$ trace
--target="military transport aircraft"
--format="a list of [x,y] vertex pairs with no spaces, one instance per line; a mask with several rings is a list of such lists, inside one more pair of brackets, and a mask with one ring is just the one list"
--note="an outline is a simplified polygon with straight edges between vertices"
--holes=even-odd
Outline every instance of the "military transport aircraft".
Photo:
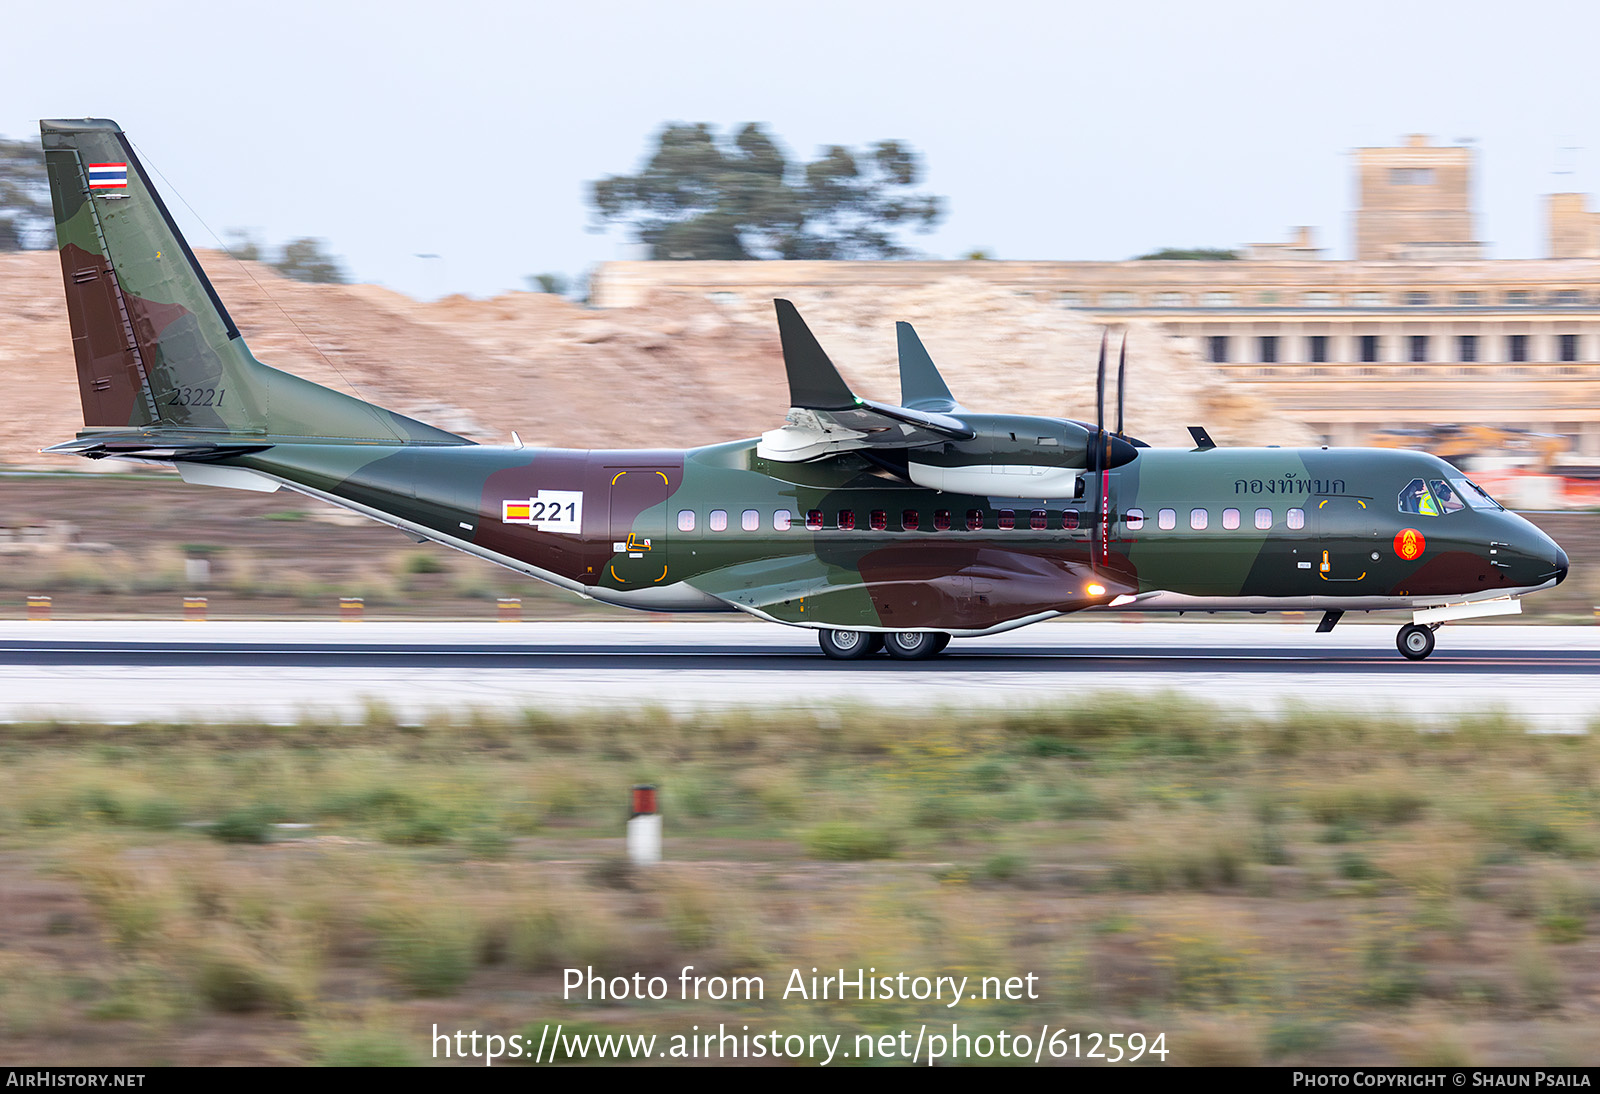
[[951,638],[991,634],[1078,610],[1317,610],[1327,632],[1347,610],[1412,612],[1397,641],[1406,658],[1427,658],[1441,621],[1519,612],[1519,597],[1563,581],[1569,559],[1553,541],[1433,455],[1393,449],[1219,448],[1196,426],[1194,449],[1153,449],[1123,434],[1120,388],[1116,429],[1105,428],[1105,355],[1102,347],[1097,421],[971,412],[957,404],[911,326],[898,324],[902,395],[898,406],[859,397],[845,382],[789,302],[775,302],[792,403],[784,425],[757,438],[686,450],[577,451],[485,446],[261,364],[253,357],[117,124],[104,119],[41,122],[85,422],[76,439],[47,450],[173,465],[188,482],[269,492],[285,486],[590,598],[651,611],[740,611],[765,620],[815,629],[827,656],[852,660],[881,650],[906,661],[937,655]]

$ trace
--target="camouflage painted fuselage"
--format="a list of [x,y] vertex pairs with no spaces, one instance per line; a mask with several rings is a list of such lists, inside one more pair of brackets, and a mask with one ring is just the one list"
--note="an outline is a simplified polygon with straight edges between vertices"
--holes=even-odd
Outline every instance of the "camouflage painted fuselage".
[[[930,490],[896,481],[863,459],[845,455],[814,464],[775,464],[756,455],[754,440],[683,451],[568,451],[503,448],[282,445],[225,461],[597,599],[652,610],[743,610],[784,623],[871,630],[938,629],[961,635],[998,630],[1055,614],[1110,604],[1151,609],[1395,609],[1502,595],[1539,587],[1553,579],[1559,549],[1522,517],[1468,508],[1437,517],[1399,511],[1399,499],[1408,481],[1460,474],[1431,455],[1351,449],[1147,449],[1109,474],[1111,523],[1103,540],[1095,509],[1085,500],[964,495]],[[528,521],[541,495],[566,498],[556,531]],[[1416,557],[1404,558],[1406,530],[1421,533]],[[1172,528],[1162,528],[1162,510],[1172,510]]]
[[1408,483],[1460,476],[1429,455],[1388,450],[1149,449],[1086,423],[1024,415],[974,414],[957,405],[909,324],[899,325],[903,407],[860,399],[849,388],[788,302],[777,302],[792,404],[785,426],[758,439],[684,451],[567,451],[479,446],[452,434],[261,364],[252,355],[114,121],[82,119],[41,122],[85,425],[60,451],[173,464],[189,481],[258,490],[288,486],[599,600],[653,610],[740,610],[782,623],[853,631],[987,633],[1061,613],[1106,606],[1144,609],[1405,608],[1505,597],[1553,584],[1566,575],[1566,556],[1534,527],[1487,501],[1437,516],[1403,509]]

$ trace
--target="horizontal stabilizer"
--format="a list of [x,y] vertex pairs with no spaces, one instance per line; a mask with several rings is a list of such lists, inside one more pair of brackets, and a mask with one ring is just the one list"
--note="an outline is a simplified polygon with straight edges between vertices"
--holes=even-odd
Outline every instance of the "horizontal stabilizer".
[[902,321],[896,323],[902,404],[907,408],[941,412],[957,412],[961,409],[956,402],[919,337],[910,323]]

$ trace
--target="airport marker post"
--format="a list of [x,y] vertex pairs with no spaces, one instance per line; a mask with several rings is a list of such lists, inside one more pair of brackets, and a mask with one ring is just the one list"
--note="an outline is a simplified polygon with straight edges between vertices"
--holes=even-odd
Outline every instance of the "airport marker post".
[[626,830],[626,844],[629,861],[635,865],[650,865],[661,862],[662,833],[661,817],[657,811],[657,787],[650,784],[640,784],[632,787],[630,815]]

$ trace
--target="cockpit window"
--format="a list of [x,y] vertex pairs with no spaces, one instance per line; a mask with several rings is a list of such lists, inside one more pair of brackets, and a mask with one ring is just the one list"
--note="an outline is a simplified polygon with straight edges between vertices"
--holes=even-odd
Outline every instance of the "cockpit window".
[[1453,478],[1448,481],[1454,486],[1457,494],[1470,506],[1475,509],[1493,511],[1503,511],[1503,507],[1493,500],[1482,488],[1472,481],[1461,478]]
[[1401,491],[1398,500],[1398,508],[1401,513],[1430,516],[1439,516],[1441,511],[1437,502],[1429,491],[1423,479],[1412,479]]
[[1433,494],[1440,504],[1445,514],[1453,513],[1465,508],[1466,504],[1455,490],[1445,480],[1430,480],[1430,484]]

